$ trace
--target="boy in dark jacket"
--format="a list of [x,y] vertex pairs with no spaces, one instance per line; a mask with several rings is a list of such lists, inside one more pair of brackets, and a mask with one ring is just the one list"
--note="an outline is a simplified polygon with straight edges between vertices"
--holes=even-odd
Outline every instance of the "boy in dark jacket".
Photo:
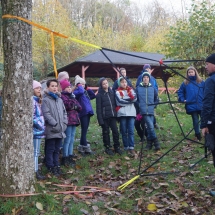
[[[115,107],[116,109],[115,99],[115,95],[113,91],[109,88],[107,79],[102,77],[99,81],[99,89],[98,93],[96,97],[96,109],[98,122],[102,129],[103,140],[105,148],[105,152],[109,155],[114,155],[114,153],[122,154],[122,151],[120,150],[119,135],[119,134],[116,122],[116,112]],[[110,141],[110,133],[109,128],[111,128],[113,137],[114,147],[114,152],[113,152],[111,148]]]
[[154,130],[154,124],[153,126],[154,116],[154,106],[156,105],[150,105],[158,102],[157,96],[157,92],[154,87],[150,84],[150,75],[148,72],[144,72],[142,77],[142,81],[136,89],[137,93],[140,111],[141,116],[142,115],[147,126],[147,144],[145,148],[145,150],[149,150],[152,149],[153,143],[154,143],[155,150],[160,150],[160,143],[159,143]]
[[[215,53],[207,57],[206,61],[206,65],[205,67],[207,72],[210,77],[205,81],[205,85],[203,101],[203,105],[201,115],[201,123],[202,135],[205,136],[208,134],[208,133],[213,135],[215,140],[215,94]],[[215,150],[212,150],[213,159],[214,165],[215,167]]]
[[[126,69],[124,68],[120,68],[120,73],[126,78],[127,84],[128,86],[133,88],[132,84],[130,80],[126,75]],[[114,83],[112,87],[112,90],[115,91],[117,90],[119,86],[118,83],[118,78]]]
[[62,143],[62,139],[66,137],[65,133],[64,133],[67,127],[68,120],[67,119],[67,115],[62,99],[59,97],[60,95],[58,91],[58,82],[56,79],[52,79],[47,81],[47,90],[44,91],[44,93],[42,105],[42,111],[44,116],[45,122],[46,149],[45,150],[46,165],[48,169],[53,175],[58,176],[62,173],[61,172],[59,164],[59,155],[60,147]]

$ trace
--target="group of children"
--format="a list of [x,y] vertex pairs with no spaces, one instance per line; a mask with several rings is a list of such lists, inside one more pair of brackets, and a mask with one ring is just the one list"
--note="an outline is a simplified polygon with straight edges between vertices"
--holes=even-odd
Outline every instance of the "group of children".
[[[114,155],[115,152],[121,155],[124,151],[120,148],[119,133],[121,133],[124,150],[133,156],[134,152],[134,126],[137,130],[138,134],[143,142],[144,134],[147,138],[147,142],[145,150],[151,150],[154,145],[155,150],[160,150],[160,145],[154,129],[156,122],[154,115],[154,109],[158,100],[158,89],[156,81],[151,74],[151,66],[147,64],[143,66],[143,71],[138,78],[138,83],[135,90],[132,86],[130,81],[126,76],[126,69],[120,68],[122,75],[114,84],[114,88],[110,89],[107,78],[101,78],[99,81],[99,89],[97,95],[86,85],[86,81],[79,76],[75,76],[75,84],[73,88],[69,80],[69,76],[67,72],[63,72],[59,73],[58,79],[52,79],[47,81],[46,88],[42,93],[41,83],[33,80],[33,87],[34,93],[33,100],[34,110],[33,121],[35,169],[37,180],[45,179],[38,167],[38,158],[40,151],[40,145],[41,139],[45,137],[45,163],[49,172],[56,176],[61,174],[59,159],[60,148],[63,147],[62,165],[71,166],[75,165],[75,158],[77,157],[73,152],[75,134],[77,125],[81,125],[81,132],[80,143],[78,146],[78,151],[82,156],[94,154],[87,139],[87,133],[91,117],[94,113],[90,100],[96,99],[96,110],[98,122],[102,129],[102,133],[105,152],[109,155]],[[187,78],[181,86],[178,92],[179,97],[179,101],[186,102],[187,113],[192,115],[193,123],[197,138],[201,139],[198,124],[198,116],[201,110],[202,96],[204,84],[195,68],[189,67],[187,71]],[[111,146],[110,135],[111,128],[113,139],[113,147]],[[117,120],[120,125],[118,131]]]
[[46,89],[41,94],[42,88],[40,83],[34,80],[33,83],[33,88],[34,92],[33,101],[34,108],[33,115],[34,147],[35,169],[37,179],[41,180],[45,178],[41,173],[38,167],[38,158],[40,151],[40,146],[41,138],[45,138],[45,157],[44,161],[49,172],[58,177],[61,173],[59,161],[60,148],[62,147],[62,142],[64,139],[63,150],[62,164],[68,166],[72,166],[76,164],[74,158],[78,157],[73,152],[73,147],[75,135],[76,127],[81,124],[81,133],[80,144],[78,147],[78,151],[83,155],[92,154],[90,146],[86,139],[87,132],[90,121],[90,117],[94,115],[93,109],[89,100],[96,98],[94,92],[88,88],[84,79],[77,75],[75,78],[75,87],[73,87],[69,81],[69,77],[67,72],[61,72],[58,78],[60,81],[56,79],[51,79],[46,82]]

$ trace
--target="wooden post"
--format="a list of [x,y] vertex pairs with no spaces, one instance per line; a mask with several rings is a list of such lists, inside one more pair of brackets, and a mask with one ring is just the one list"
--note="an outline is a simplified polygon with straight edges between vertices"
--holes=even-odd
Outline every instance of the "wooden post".
[[[120,76],[120,73],[118,71],[119,70],[119,67],[117,67],[117,69],[113,67],[114,70],[116,71],[116,79],[118,80]],[[117,70],[118,69],[118,70]]]
[[90,67],[88,66],[85,67],[83,64],[82,67],[82,78],[85,79],[85,71]]

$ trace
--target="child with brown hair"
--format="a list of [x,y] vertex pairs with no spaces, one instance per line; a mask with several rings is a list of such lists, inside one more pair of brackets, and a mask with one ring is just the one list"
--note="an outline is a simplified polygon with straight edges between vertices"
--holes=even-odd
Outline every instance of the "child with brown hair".
[[[98,123],[102,128],[103,144],[104,142],[105,152],[109,155],[114,155],[114,152],[120,154],[121,156],[122,152],[120,149],[119,136],[116,119],[117,114],[115,108],[116,108],[115,93],[111,90],[109,86],[108,81],[106,78],[101,78],[99,81],[99,90],[97,95],[96,96],[96,108]],[[114,145],[114,150],[113,152],[112,147],[110,141],[110,129],[111,127]]]
[[116,106],[117,115],[120,119],[120,125],[122,137],[124,148],[127,151],[131,154],[134,154],[134,123],[136,115],[136,110],[134,106],[135,101],[136,103],[137,97],[136,99],[136,94],[132,88],[127,85],[127,80],[122,77],[121,76],[118,80],[118,88],[116,91],[116,100],[117,108]]

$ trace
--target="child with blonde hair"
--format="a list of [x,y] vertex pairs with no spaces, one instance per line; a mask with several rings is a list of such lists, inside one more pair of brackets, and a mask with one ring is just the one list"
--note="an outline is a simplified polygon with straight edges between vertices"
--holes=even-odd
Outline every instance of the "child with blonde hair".
[[198,140],[201,140],[201,135],[199,125],[199,120],[201,117],[203,94],[205,82],[202,80],[197,71],[194,67],[191,66],[187,68],[186,74],[186,78],[181,85],[178,91],[178,99],[180,102],[184,102],[185,104],[186,113],[192,117],[194,132],[195,130],[195,135]]

